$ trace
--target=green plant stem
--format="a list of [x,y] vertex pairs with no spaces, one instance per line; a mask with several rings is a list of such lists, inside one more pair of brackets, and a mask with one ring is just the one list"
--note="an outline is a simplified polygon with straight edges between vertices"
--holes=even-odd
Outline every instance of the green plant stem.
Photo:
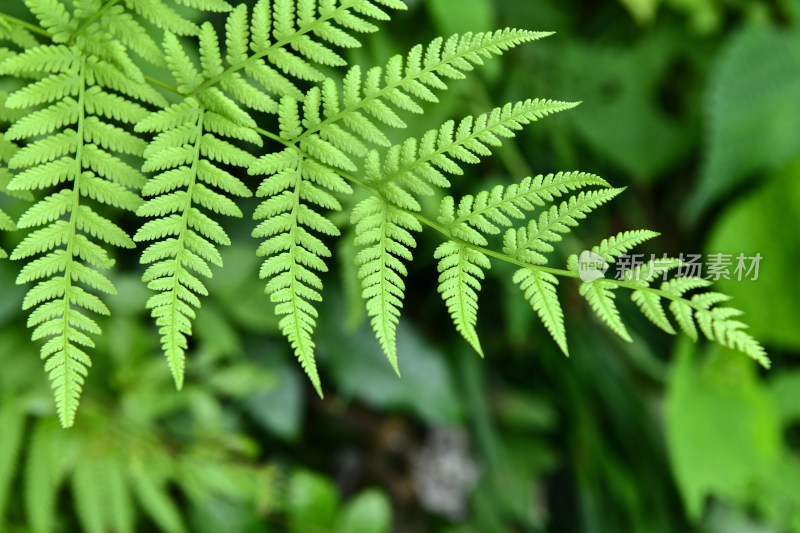
[[50,38],[51,36],[48,32],[40,27],[4,13],[0,13],[0,17],[4,18],[8,22],[15,24],[33,33]]

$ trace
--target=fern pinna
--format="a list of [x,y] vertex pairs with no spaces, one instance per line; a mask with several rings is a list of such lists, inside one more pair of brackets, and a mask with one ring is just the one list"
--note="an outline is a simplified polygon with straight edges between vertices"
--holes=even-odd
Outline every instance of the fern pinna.
[[[243,217],[242,198],[257,195],[252,236],[262,241],[254,252],[264,259],[259,273],[279,320],[279,326],[320,395],[323,389],[316,367],[314,333],[333,241],[342,234],[341,219],[331,213],[347,209],[365,308],[380,347],[397,373],[396,332],[406,290],[404,280],[421,232],[433,232],[444,238],[432,256],[438,263],[439,291],[456,330],[483,356],[477,329],[481,283],[494,261],[516,266],[512,279],[562,351],[568,353],[566,327],[558,293],[559,279],[581,277],[577,256],[570,257],[564,270],[549,265],[556,244],[590,213],[622,192],[597,176],[579,171],[542,175],[459,198],[445,195],[434,218],[424,213],[422,198],[447,192],[466,164],[476,164],[527,124],[574,107],[573,103],[536,99],[507,104],[394,143],[388,131],[406,128],[409,117],[438,102],[437,92],[510,48],[546,37],[550,33],[511,29],[438,38],[370,69],[347,65],[345,49],[361,46],[358,34],[376,31],[392,9],[406,9],[400,0],[260,0],[234,6],[223,0],[25,0],[39,26],[0,14],[0,71],[30,83],[6,96],[0,120],[10,123],[0,147],[0,192],[37,200],[17,221],[0,210],[0,231],[32,228],[10,255],[25,260],[17,282],[35,282],[24,301],[35,340],[46,339],[42,348],[63,426],[71,426],[90,360],[88,350],[101,329],[87,311],[105,315],[109,310],[97,293],[114,295],[114,285],[103,272],[115,264],[108,246],[133,248],[139,243],[144,282],[155,292],[148,302],[174,382],[182,387],[193,318],[208,292],[205,282],[222,263],[219,247],[231,243],[218,216]],[[578,290],[601,320],[625,340],[631,340],[615,304],[619,289],[626,289],[647,318],[669,333],[675,332],[663,303],[689,337],[703,336],[744,352],[768,366],[764,349],[746,332],[737,310],[719,305],[727,298],[705,290],[708,281],[684,276],[654,284],[680,262],[661,259],[636,267],[619,279],[601,278],[582,282]],[[619,233],[590,250],[609,263],[656,233],[642,230]],[[179,5],[228,14],[220,27],[183,18]],[[141,216],[132,238],[117,223],[120,209]],[[168,68],[175,84],[145,74],[159,71],[145,65]],[[186,47],[196,42],[197,56]]]

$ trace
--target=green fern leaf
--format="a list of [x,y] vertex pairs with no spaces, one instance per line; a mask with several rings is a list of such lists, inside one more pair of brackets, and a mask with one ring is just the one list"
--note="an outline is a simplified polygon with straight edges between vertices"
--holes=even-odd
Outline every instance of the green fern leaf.
[[563,311],[557,296],[556,288],[558,281],[556,277],[549,273],[529,268],[524,268],[516,271],[512,281],[520,286],[524,293],[525,297],[539,316],[546,328],[565,355],[569,355],[567,345]]
[[599,245],[593,247],[591,251],[606,260],[613,263],[615,258],[620,256],[643,242],[659,235],[659,233],[646,230],[636,230],[623,232],[603,240]]
[[[26,263],[18,277],[18,284],[40,280],[29,292],[22,307],[32,310],[28,322],[33,340],[47,339],[41,350],[51,380],[61,423],[66,427],[72,426],[84,380],[91,362],[85,350],[95,345],[89,335],[100,334],[99,326],[79,309],[108,315],[105,303],[80,286],[114,295],[114,286],[95,269],[109,267],[112,263],[104,249],[92,240],[96,240],[120,247],[133,247],[133,242],[122,229],[90,207],[87,200],[133,210],[141,203],[137,195],[115,181],[116,176],[107,174],[109,161],[124,165],[110,150],[140,156],[144,145],[140,140],[118,127],[104,122],[105,107],[101,95],[97,105],[88,104],[90,93],[96,95],[115,88],[112,80],[125,80],[127,74],[93,56],[87,57],[76,47],[41,45],[0,64],[0,71],[18,76],[31,69],[31,62],[43,61],[39,67],[45,76],[10,95],[6,102],[9,107],[21,109],[42,105],[46,107],[33,113],[39,123],[21,118],[22,125],[11,128],[16,138],[32,140],[11,158],[9,166],[22,170],[8,183],[9,190],[59,189],[29,208],[17,224],[23,228],[39,228],[29,233],[12,253],[12,260],[46,254]],[[61,24],[57,3],[32,1],[34,11],[48,4],[54,11],[40,16],[53,22],[54,28]],[[120,118],[134,118],[136,103],[129,102],[124,111],[120,106]],[[128,99],[110,93],[104,102]],[[103,76],[95,76],[98,66],[103,70]],[[102,158],[107,165],[95,164]],[[40,133],[46,136],[33,141]]]
[[610,187],[606,181],[592,174],[574,172],[557,174],[539,175],[534,178],[527,177],[519,184],[515,184],[507,187],[497,186],[490,191],[483,191],[475,196],[467,195],[460,200],[456,210],[455,201],[452,197],[445,197],[440,206],[439,222],[447,227],[453,236],[477,246],[486,246],[488,242],[485,236],[499,234],[502,227],[512,226],[514,219],[524,219],[527,213],[568,192],[587,186]]
[[619,286],[609,280],[599,279],[594,281],[582,283],[579,290],[580,294],[585,297],[587,301],[600,319],[622,338],[629,342],[633,342],[620,318],[619,312],[614,301],[615,295],[614,291]]
[[[267,279],[266,292],[275,304],[275,313],[281,317],[280,328],[291,344],[297,356],[320,396],[322,392],[316,367],[312,335],[318,314],[312,303],[321,300],[322,283],[317,273],[328,271],[324,259],[332,255],[329,249],[316,234],[339,236],[338,228],[314,208],[341,210],[340,202],[330,193],[351,194],[351,189],[342,178],[330,169],[311,159],[307,159],[295,148],[288,148],[281,152],[263,156],[247,170],[251,174],[263,174],[267,176],[258,188],[257,195],[266,198],[253,213],[256,220],[264,219],[254,230],[253,237],[266,239],[258,249],[258,254],[266,257],[260,272],[261,278]],[[286,97],[281,100],[282,113],[281,136],[285,138],[295,135],[300,126],[296,118],[296,101]]]
[[434,254],[434,258],[439,260],[438,269],[440,273],[438,290],[446,304],[457,330],[482,357],[483,353],[475,327],[477,322],[478,294],[481,288],[480,280],[484,278],[483,270],[491,268],[491,264],[486,255],[481,252],[471,249],[454,241],[448,241],[437,248]]
[[[203,213],[200,208],[228,216],[242,217],[242,213],[231,199],[213,188],[238,196],[251,196],[246,186],[217,165],[233,163],[244,166],[252,162],[251,156],[216,136],[225,136],[227,131],[246,128],[228,117],[204,110],[196,99],[190,98],[150,116],[136,126],[137,131],[155,131],[159,132],[145,151],[145,169],[156,169],[164,171],[150,180],[142,190],[143,196],[151,198],[138,209],[139,216],[155,216],[139,229],[134,238],[138,242],[156,241],[142,252],[142,264],[150,264],[142,277],[151,289],[158,291],[147,303],[161,335],[162,348],[178,390],[183,386],[187,342],[196,308],[201,305],[197,295],[206,296],[208,292],[204,284],[194,274],[210,277],[209,263],[222,266],[217,244],[230,244],[228,236],[216,222]],[[183,65],[175,68],[185,69],[190,67]]]
[[355,225],[356,238],[354,242],[356,246],[363,247],[356,256],[356,263],[359,268],[358,274],[362,287],[362,296],[365,300],[368,315],[371,319],[371,324],[381,347],[395,371],[399,375],[396,346],[396,327],[399,320],[405,286],[402,277],[408,274],[401,260],[411,261],[412,257],[410,249],[417,245],[410,231],[421,231],[422,227],[412,215],[398,208],[382,198],[372,197],[359,203],[352,211],[351,223]]
[[618,195],[625,189],[613,188],[605,188],[600,190],[590,191],[583,191],[558,205],[554,205],[540,215],[538,220],[531,220],[526,227],[507,230],[504,236],[504,253],[526,263],[542,265],[547,263],[547,259],[543,254],[553,251],[554,247],[549,243],[561,241],[561,234],[568,233],[573,227],[578,225],[578,220],[585,218],[589,212]]

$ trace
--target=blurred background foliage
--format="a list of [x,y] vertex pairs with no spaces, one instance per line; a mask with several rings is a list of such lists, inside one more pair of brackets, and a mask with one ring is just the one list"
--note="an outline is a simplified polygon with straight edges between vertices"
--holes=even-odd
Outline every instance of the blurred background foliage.
[[[342,533],[680,532],[733,533],[800,532],[800,313],[800,245],[800,0],[408,0],[409,9],[350,55],[352,61],[369,66],[438,35],[510,26],[559,32],[555,36],[514,51],[467,80],[412,124],[411,134],[511,101],[534,97],[583,101],[577,109],[533,125],[514,143],[455,183],[456,193],[473,192],[533,174],[576,169],[594,172],[629,191],[593,217],[561,250],[565,257],[617,231],[642,226],[664,234],[643,250],[647,253],[725,253],[763,256],[758,281],[721,280],[719,289],[732,295],[774,360],[773,370],[764,373],[741,354],[664,336],[636,313],[626,314],[635,343],[625,344],[591,320],[573,285],[563,296],[572,357],[565,359],[543,330],[502,264],[493,269],[482,294],[479,329],[487,358],[481,361],[456,334],[435,289],[434,240],[423,239],[410,273],[405,317],[397,333],[402,380],[394,376],[365,323],[348,238],[338,244],[339,267],[330,277],[317,338],[326,398],[318,400],[281,338],[260,281],[247,223],[229,225],[233,240],[196,322],[183,393],[174,391],[144,307],[146,296],[135,254],[119,256],[115,282],[120,290],[106,322],[75,429],[58,429],[44,373],[19,309],[24,290],[14,285],[16,264],[0,263],[0,531],[46,533],[84,530],[91,533],[144,531]],[[17,216],[26,206],[23,198],[2,205]],[[29,21],[21,1],[8,8]],[[21,236],[2,235],[8,250]],[[13,90],[12,80],[2,80],[0,90]]]

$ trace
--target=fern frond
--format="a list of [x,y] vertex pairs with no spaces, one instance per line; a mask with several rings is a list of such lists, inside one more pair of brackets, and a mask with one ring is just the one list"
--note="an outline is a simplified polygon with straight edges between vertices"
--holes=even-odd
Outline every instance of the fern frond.
[[[133,239],[138,242],[156,241],[142,252],[141,262],[148,265],[142,280],[159,293],[151,297],[147,304],[159,330],[163,350],[178,390],[183,386],[187,338],[191,333],[191,323],[200,304],[199,296],[209,295],[206,287],[196,274],[211,278],[209,263],[219,266],[223,264],[217,246],[231,244],[228,236],[217,222],[201,210],[229,216],[242,217],[241,211],[229,197],[217,191],[237,196],[252,196],[244,184],[218,165],[231,163],[244,166],[252,162],[253,157],[219,137],[227,137],[229,132],[245,127],[234,119],[205,110],[195,98],[188,98],[148,117],[137,124],[136,131],[159,132],[144,152],[145,159],[144,170],[162,170],[142,188],[142,195],[150,198],[136,212],[141,216],[155,217],[141,226]],[[185,64],[174,68],[188,68]]]
[[545,327],[561,349],[565,355],[569,355],[567,345],[563,311],[557,296],[556,287],[558,283],[557,278],[550,273],[530,268],[524,268],[516,271],[512,279],[514,283],[518,284],[523,291],[526,299],[537,313]]
[[[361,43],[347,31],[373,32],[378,29],[352,12],[380,19],[387,18],[373,0],[345,0],[338,6],[333,2],[282,0],[259,0],[253,7],[252,18],[248,21],[248,8],[244,3],[231,10],[225,25],[225,52],[223,56],[217,35],[210,23],[205,23],[199,31],[200,48],[203,71],[203,81],[185,93],[191,97],[212,88],[223,91],[240,104],[258,111],[273,113],[278,110],[277,100],[285,96],[303,100],[303,94],[296,81],[321,81],[325,78],[318,66],[343,66],[347,63],[328,46],[357,47]],[[224,2],[213,0],[191,0],[189,4],[222,10]],[[388,7],[395,9],[407,9],[404,3],[392,0],[382,2]]]
[[601,320],[613,331],[626,341],[633,342],[621,319],[619,312],[614,301],[616,295],[614,291],[620,286],[608,280],[603,279],[600,279],[589,282],[582,283],[579,290],[580,294],[584,297]]
[[660,289],[662,294],[672,300],[669,307],[680,327],[694,341],[698,336],[695,319],[703,334],[710,340],[748,355],[764,367],[769,368],[771,364],[765,350],[755,338],[745,331],[748,326],[737,319],[743,312],[737,309],[717,305],[730,299],[727,295],[713,292],[703,292],[696,294],[689,300],[685,299],[684,293],[695,289],[707,287],[711,283],[701,278],[679,277],[662,283]]
[[481,288],[480,280],[484,278],[483,270],[491,268],[491,264],[487,256],[481,252],[467,247],[454,241],[448,241],[438,247],[434,254],[434,258],[439,260],[438,269],[440,273],[438,290],[446,304],[457,330],[482,357],[483,353],[475,327],[477,322],[478,294]]
[[[312,159],[305,157],[298,149],[290,147],[280,152],[263,156],[247,169],[250,174],[263,174],[267,176],[257,190],[257,196],[266,197],[253,214],[256,220],[265,219],[252,231],[255,238],[267,238],[258,249],[258,254],[266,257],[260,272],[261,279],[268,279],[265,291],[275,304],[275,314],[283,317],[280,322],[281,330],[289,340],[299,360],[320,395],[322,391],[316,368],[312,335],[316,322],[317,312],[313,303],[321,300],[322,282],[317,273],[328,271],[324,259],[331,256],[330,250],[316,234],[339,236],[339,229],[316,209],[341,210],[341,205],[332,193],[347,194],[352,192],[350,186],[334,171]],[[285,96],[281,101],[281,114],[280,134],[285,140],[296,135],[300,128],[296,102]]]
[[[132,170],[120,177],[111,170],[128,167],[111,152],[119,152],[142,156],[143,142],[105,120],[109,105],[119,104],[118,118],[134,120],[141,116],[138,105],[122,95],[106,92],[128,83],[126,73],[93,55],[88,57],[77,47],[43,45],[0,63],[0,72],[16,75],[38,68],[45,76],[8,96],[6,106],[19,109],[32,109],[33,113],[15,123],[10,129],[14,138],[30,141],[10,159],[9,166],[22,170],[9,182],[8,189],[14,191],[47,190],[48,194],[24,213],[17,225],[22,228],[34,228],[13,251],[11,259],[39,258],[30,260],[22,269],[17,279],[20,284],[39,280],[23,301],[23,309],[32,309],[27,325],[34,328],[32,340],[47,339],[41,350],[54,391],[59,418],[64,427],[72,426],[84,380],[91,362],[85,349],[95,346],[90,336],[101,333],[98,325],[83,310],[99,314],[109,314],[103,301],[87,289],[115,295],[113,284],[97,270],[109,268],[114,262],[95,240],[114,246],[132,248],[135,244],[122,229],[90,207],[88,200],[134,211],[142,201],[126,187],[141,187],[143,178]],[[57,2],[32,0],[29,5],[51,27],[63,32],[74,26]]]
[[638,245],[645,241],[658,236],[659,233],[647,230],[634,230],[620,233],[616,235],[603,240],[599,245],[593,247],[591,251],[609,262],[614,262],[614,259],[624,254]]
[[488,242],[485,236],[499,234],[502,227],[513,226],[513,220],[525,219],[526,214],[564,194],[583,187],[592,186],[611,187],[606,181],[594,175],[580,172],[560,172],[556,174],[541,175],[526,178],[519,184],[515,184],[505,187],[498,185],[490,191],[482,191],[475,196],[469,195],[462,197],[457,206],[453,197],[445,197],[440,204],[439,222],[445,226],[453,236],[478,246],[486,246]]
[[554,205],[540,215],[538,220],[531,220],[527,226],[516,229],[508,229],[504,235],[504,253],[526,263],[534,265],[543,265],[547,263],[547,258],[542,254],[551,252],[555,249],[550,243],[562,240],[561,234],[569,233],[570,229],[578,225],[578,220],[585,218],[588,213],[616,196],[625,189],[619,188],[605,188],[600,190],[588,191],[583,191],[558,205]]
[[[390,147],[391,143],[382,131],[382,127],[405,128],[406,124],[397,112],[423,113],[422,102],[439,102],[432,90],[445,90],[448,86],[441,78],[463,78],[463,73],[516,45],[544,37],[545,33],[506,29],[493,33],[453,35],[445,42],[440,37],[427,46],[424,58],[422,45],[414,46],[405,59],[399,55],[392,57],[384,68],[374,67],[363,75],[359,66],[351,68],[345,77],[340,91],[338,84],[329,78],[306,94],[304,105],[304,133],[293,142],[301,144],[310,137],[318,137],[347,154],[362,157],[367,153],[369,144]],[[512,130],[544,116],[577,105],[550,101],[530,100],[502,108],[477,118],[474,125],[471,116],[462,122],[454,140],[452,122],[445,123],[439,134],[430,131],[421,142],[419,160],[411,169],[391,168],[399,174],[416,170],[424,174],[430,173],[425,166],[429,161],[445,170],[455,168],[447,156],[468,162],[475,162],[476,158],[469,150],[486,156],[484,143],[499,144],[497,137],[513,137]],[[403,146],[404,153],[396,165],[407,164],[417,159],[417,140],[409,139]],[[398,176],[386,174],[386,182]],[[397,159],[400,153],[391,154],[386,157]]]
[[356,264],[368,315],[371,319],[371,324],[381,347],[395,371],[399,374],[396,346],[396,327],[399,320],[405,286],[402,278],[408,274],[402,260],[411,261],[412,257],[410,249],[417,245],[410,231],[422,231],[421,225],[412,215],[380,197],[375,196],[364,200],[355,206],[351,215],[351,223],[355,225],[355,245],[363,247],[356,256]]

